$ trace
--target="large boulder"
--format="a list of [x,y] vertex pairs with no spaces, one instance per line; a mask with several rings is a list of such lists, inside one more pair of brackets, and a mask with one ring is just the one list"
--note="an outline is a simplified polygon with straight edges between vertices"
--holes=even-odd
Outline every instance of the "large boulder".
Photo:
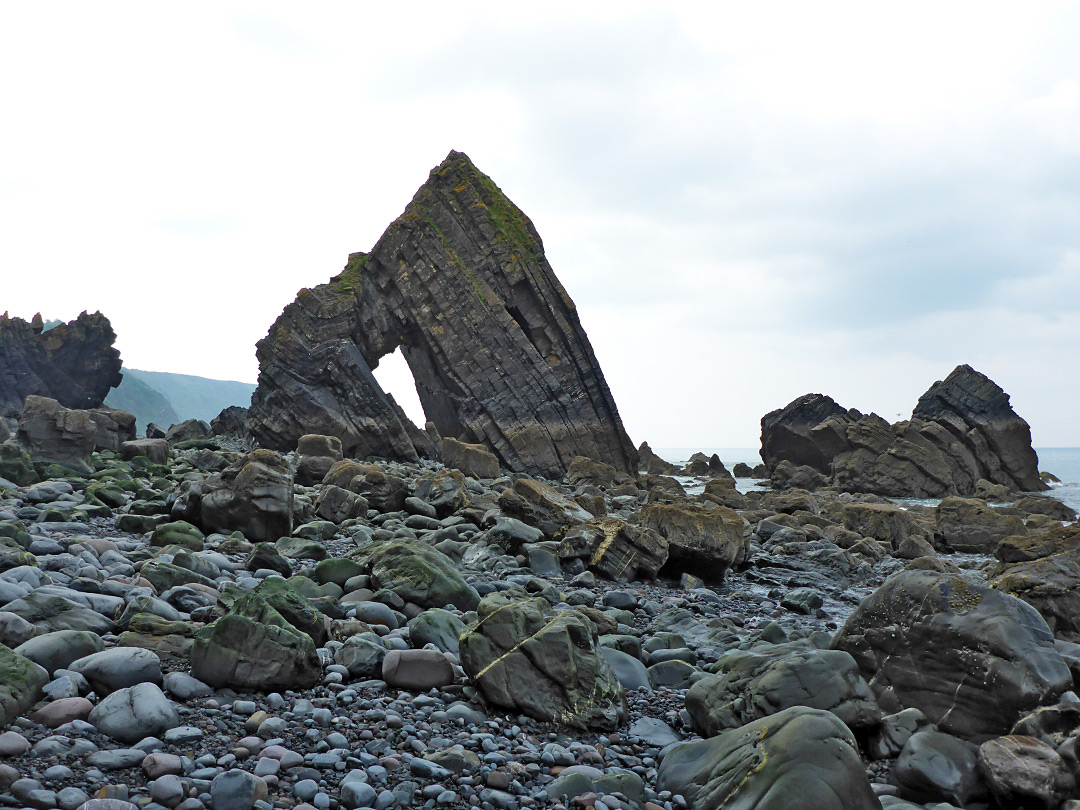
[[374,587],[392,590],[405,600],[425,608],[442,607],[450,604],[462,610],[474,610],[481,601],[477,591],[464,580],[458,568],[450,558],[436,549],[426,544],[392,540],[378,544],[358,554],[369,561],[371,581]]
[[745,561],[749,550],[749,532],[747,524],[730,508],[708,504],[702,506],[687,504],[665,504],[655,503],[645,506],[635,517],[634,522],[654,531],[667,541],[668,547],[667,567],[677,572],[688,572],[708,581],[720,581],[727,569]]
[[1080,643],[1080,525],[1051,528],[1030,536],[1008,537],[1000,543],[996,552],[1000,563],[988,583],[990,587],[1020,598],[1037,609],[1044,618],[1056,637],[1075,643]]
[[168,463],[171,452],[171,446],[166,439],[135,439],[121,443],[120,451],[122,458],[129,461],[138,457],[145,457],[155,464],[164,465]]
[[435,508],[438,518],[444,518],[469,505],[470,501],[469,493],[464,475],[461,471],[453,469],[445,469],[422,477],[415,491],[415,496]]
[[1067,664],[1055,648],[1049,628],[1037,611],[1021,600],[954,575],[922,570],[907,570],[894,575],[861,603],[834,638],[832,647],[850,653],[886,711],[916,707],[943,731],[976,743],[1006,732],[1019,717],[1039,705],[1050,703],[1073,685]]
[[327,472],[323,480],[324,485],[337,486],[357,494],[363,496],[370,506],[382,512],[402,511],[405,500],[409,495],[409,488],[402,478],[387,472],[384,468],[377,464],[362,464],[346,459],[334,463]]
[[880,810],[881,806],[868,780],[852,732],[832,713],[804,707],[792,707],[773,715],[721,733],[707,740],[679,743],[667,749],[658,773],[658,788],[686,797],[690,807],[707,810]]
[[291,534],[293,525],[293,478],[287,461],[280,454],[260,448],[242,456],[220,473],[215,473],[200,481],[184,481],[170,509],[174,520],[185,520],[209,532],[242,532],[247,539],[255,541],[273,541]]
[[1076,781],[1072,766],[1052,747],[1045,742],[1030,736],[1012,735],[984,742],[980,747],[978,757],[979,770],[998,806],[1003,808],[1020,807],[1037,807],[1054,808],[1062,806],[1062,802],[1071,797],[1075,798]]
[[88,720],[102,733],[123,743],[131,744],[148,737],[160,736],[165,732],[180,725],[179,717],[175,707],[155,683],[141,683],[134,686],[116,691],[105,698],[91,711]]
[[794,706],[802,706],[830,711],[852,729],[864,729],[877,725],[883,716],[870,689],[851,656],[844,651],[801,648],[783,644],[767,646],[759,650],[736,651],[724,655],[716,664],[717,674],[700,678],[688,691],[685,703],[695,730],[704,737],[713,736],[725,729],[738,727]]
[[948,497],[942,500],[935,509],[938,530],[946,546],[955,551],[988,554],[992,554],[1005,537],[1027,534],[1023,520],[1017,516],[1004,513],[987,505],[984,501],[974,498]]
[[56,400],[31,394],[26,399],[19,420],[17,439],[35,461],[55,462],[78,472],[89,474],[94,471],[89,460],[95,448],[98,429],[90,411],[65,408]]
[[334,463],[342,459],[342,443],[337,437],[308,434],[300,437],[296,449],[297,462],[296,477],[297,483],[308,486],[320,483]]
[[1032,450],[1029,425],[1011,409],[1008,395],[990,379],[966,365],[959,365],[942,381],[935,383],[919,400],[910,420],[892,425],[877,415],[844,410],[828,397],[817,394],[807,395],[762,418],[762,456],[770,475],[781,462],[808,466],[828,477],[833,485],[850,492],[868,492],[897,497],[939,497],[974,494],[980,481],[1001,485],[1012,491],[1038,491],[1046,488],[1039,478],[1036,453]]
[[498,459],[486,444],[463,442],[451,437],[445,437],[440,444],[440,454],[443,464],[448,468],[457,470],[466,475],[480,479],[490,479],[499,477],[500,471]]
[[39,318],[29,322],[3,314],[0,318],[0,417],[17,415],[22,409],[26,398],[32,395],[53,399],[68,409],[90,409],[100,407],[110,389],[120,384],[122,378],[120,352],[113,346],[116,336],[107,318],[99,312],[91,314],[83,312],[74,320],[45,331]]
[[191,652],[191,674],[208,685],[265,691],[308,688],[315,685],[321,677],[320,662],[312,639],[291,624],[264,598],[255,593],[240,598],[226,615],[199,631]]
[[570,458],[586,455],[632,473],[638,461],[571,299],[554,275],[532,223],[463,153],[451,152],[368,253],[353,253],[344,271],[325,284],[301,291],[258,344],[259,382],[249,413],[250,430],[261,446],[290,451],[300,436],[311,432],[339,437],[346,457],[364,458],[375,455],[409,461],[434,452],[428,434],[416,428],[371,374],[381,359],[399,347],[414,376],[424,410],[438,434],[489,445],[504,467],[560,479]]
[[539,529],[549,538],[558,538],[568,527],[591,520],[595,517],[571,499],[550,485],[529,478],[522,478],[515,481],[512,487],[506,489],[499,496],[498,503],[502,512]]
[[0,728],[4,728],[35,704],[42,694],[42,689],[49,680],[49,673],[42,667],[25,657],[0,644]]
[[41,634],[21,644],[15,651],[41,666],[51,675],[58,669],[66,669],[73,662],[104,649],[104,643],[98,634],[89,631],[67,630],[59,630]]
[[845,528],[858,534],[863,537],[869,537],[887,544],[891,548],[896,549],[910,537],[925,538],[926,532],[911,513],[892,504],[854,503],[843,506],[842,521]]
[[519,599],[507,594],[494,594],[485,598],[477,608],[478,622],[462,634],[460,641],[461,663],[466,673],[478,686],[488,701],[502,708],[524,713],[538,719],[586,729],[613,730],[626,719],[627,709],[622,687],[607,661],[599,652],[597,628],[582,612],[574,610],[556,613],[544,598]]
[[609,518],[578,525],[568,530],[559,544],[559,556],[563,559],[580,558],[592,570],[608,579],[620,582],[648,579],[655,579],[668,557],[668,542],[657,532],[649,528],[628,524],[616,518]]

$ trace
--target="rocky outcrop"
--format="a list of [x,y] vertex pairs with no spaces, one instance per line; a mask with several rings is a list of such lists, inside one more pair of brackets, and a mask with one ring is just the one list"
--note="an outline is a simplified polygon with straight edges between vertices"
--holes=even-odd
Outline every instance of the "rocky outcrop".
[[489,701],[497,706],[522,712],[535,718],[585,729],[613,730],[626,718],[626,705],[623,690],[609,664],[599,652],[597,628],[582,612],[573,610],[556,614],[544,598],[516,600],[509,596],[495,594],[485,598],[478,607],[478,623],[463,633],[460,639],[461,661],[463,668]]
[[100,407],[110,389],[120,384],[122,378],[120,354],[113,346],[116,336],[107,318],[99,312],[90,315],[83,311],[75,320],[44,332],[39,315],[32,323],[3,314],[0,318],[0,416],[14,416],[20,412],[28,395],[36,395],[55,399],[66,408],[87,409]]
[[1046,489],[1039,476],[1028,424],[1011,409],[1008,395],[987,377],[966,365],[960,365],[943,381],[936,382],[919,400],[910,420],[891,424],[877,415],[842,408],[826,395],[808,394],[762,418],[762,457],[770,477],[775,477],[780,467],[808,468],[821,474],[834,486],[844,491],[873,493],[895,497],[939,497],[974,494],[980,480],[1005,487],[1011,491],[1034,491]]
[[572,302],[545,258],[543,245],[530,220],[462,153],[450,152],[368,254],[354,253],[344,271],[326,284],[299,292],[257,347],[261,375],[248,416],[250,431],[264,447],[291,451],[302,434],[315,433],[340,437],[345,457],[383,456],[406,461],[435,452],[428,435],[416,429],[371,374],[381,358],[400,347],[413,373],[424,411],[441,436],[489,445],[505,468],[561,478],[574,456],[592,457],[626,472],[636,472],[637,458]]

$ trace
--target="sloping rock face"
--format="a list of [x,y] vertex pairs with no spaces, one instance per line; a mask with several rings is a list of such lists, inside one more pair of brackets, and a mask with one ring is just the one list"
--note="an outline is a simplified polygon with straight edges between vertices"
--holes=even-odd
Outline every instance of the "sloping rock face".
[[784,461],[796,467],[807,467],[826,476],[832,485],[846,491],[873,493],[895,497],[941,497],[973,494],[981,478],[1014,491],[1038,491],[1047,487],[1040,481],[1028,424],[1011,409],[1008,395],[987,377],[966,365],[960,365],[943,381],[936,382],[920,399],[910,420],[891,424],[877,415],[843,409],[827,396],[811,393],[762,418],[762,458],[771,477]]
[[560,479],[575,456],[587,456],[635,473],[638,460],[572,302],[545,258],[542,242],[530,220],[463,154],[451,151],[369,253],[354,253],[344,271],[326,284],[299,292],[257,347],[261,375],[248,417],[249,430],[264,447],[293,450],[300,435],[315,433],[340,437],[345,457],[383,456],[407,461],[434,451],[426,435],[415,428],[371,374],[381,358],[400,346],[414,376],[423,408],[440,435],[490,446],[506,468]]
[[0,416],[15,416],[20,412],[27,396],[36,395],[55,399],[63,406],[74,409],[88,409],[100,407],[110,389],[120,384],[122,378],[120,354],[113,346],[116,336],[108,319],[98,311],[92,315],[83,312],[75,320],[43,332],[37,318],[33,323],[4,315],[0,317]]

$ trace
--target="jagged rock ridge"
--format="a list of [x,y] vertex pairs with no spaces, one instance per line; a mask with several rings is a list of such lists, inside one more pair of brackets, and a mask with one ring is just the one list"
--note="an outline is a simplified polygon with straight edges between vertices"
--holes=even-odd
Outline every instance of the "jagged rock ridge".
[[109,390],[120,384],[122,378],[120,354],[113,346],[116,336],[108,319],[98,311],[90,315],[84,311],[74,320],[45,331],[40,313],[30,322],[5,314],[0,317],[0,416],[15,416],[20,413],[27,396],[36,395],[54,399],[67,408],[88,409],[100,407]]
[[938,497],[973,494],[980,479],[1003,485],[1014,491],[1038,491],[1046,488],[1040,480],[1028,424],[1011,409],[1008,395],[989,378],[967,365],[960,365],[943,381],[936,382],[919,400],[910,420],[891,424],[877,415],[842,408],[829,397],[810,393],[763,417],[761,455],[770,476],[776,479],[778,470],[786,477],[792,468],[809,468],[826,477],[829,483],[846,491],[875,493],[895,497]]
[[575,455],[594,458],[631,473],[638,461],[572,301],[545,259],[543,244],[531,221],[462,153],[451,151],[369,253],[353,253],[344,271],[326,284],[299,292],[257,347],[261,373],[249,415],[249,427],[256,440],[267,447],[291,451],[301,435],[315,433],[340,437],[346,456],[380,455],[409,461],[431,450],[427,435],[417,430],[371,374],[381,358],[400,346],[414,376],[425,413],[440,435],[488,444],[507,468],[561,477]]

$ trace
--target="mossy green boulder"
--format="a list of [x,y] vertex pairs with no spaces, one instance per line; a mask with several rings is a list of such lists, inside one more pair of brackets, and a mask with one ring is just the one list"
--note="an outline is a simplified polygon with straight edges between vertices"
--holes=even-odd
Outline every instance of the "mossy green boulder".
[[328,552],[320,543],[306,538],[290,536],[278,539],[275,546],[282,555],[291,559],[304,559],[314,561],[320,561],[328,558]]
[[309,688],[318,683],[321,677],[321,667],[315,645],[310,637],[293,626],[266,599],[256,594],[248,594],[235,601],[232,611],[198,633],[191,651],[192,675],[210,686],[267,691]]
[[31,542],[31,537],[24,523],[19,520],[8,520],[6,521],[0,521],[0,537],[4,537],[9,538],[17,542],[21,548],[28,550]]
[[195,526],[182,520],[160,524],[155,528],[150,540],[150,545],[156,547],[164,547],[170,545],[178,545],[193,551],[202,551],[205,545],[203,532]]
[[314,568],[314,579],[321,584],[331,582],[343,587],[350,579],[360,574],[365,573],[365,569],[356,561],[348,558],[334,558],[321,561]]
[[6,571],[10,569],[26,565],[33,566],[37,564],[35,556],[22,548],[17,541],[7,537],[0,537],[0,571]]
[[111,481],[102,481],[89,485],[84,493],[88,502],[103,504],[111,508],[119,508],[127,504],[127,492],[122,488]]
[[4,728],[34,705],[42,694],[42,689],[49,680],[49,673],[42,667],[5,646],[0,645],[0,728]]
[[623,689],[606,658],[600,653],[596,625],[578,610],[556,612],[543,597],[521,598],[508,593],[488,595],[478,606],[478,622],[464,631],[459,639],[461,666],[491,704],[542,720],[583,729],[613,731],[626,719],[627,709]]
[[21,447],[13,442],[0,443],[0,477],[20,486],[26,486],[37,482],[41,480],[28,453]]
[[456,615],[442,608],[430,608],[408,622],[410,642],[418,649],[431,642],[442,651],[459,655],[459,638],[465,628],[464,624]]
[[370,574],[374,589],[386,588],[395,592],[406,602],[412,602],[424,608],[441,607],[450,604],[462,610],[474,610],[481,601],[478,592],[465,581],[457,567],[451,559],[434,548],[422,543],[390,540],[364,549],[361,553],[370,562]]
[[297,629],[311,637],[316,646],[322,647],[328,639],[328,623],[323,614],[312,601],[291,587],[287,581],[280,578],[272,577],[263,581],[254,592],[263,598],[281,614],[283,618]]
[[162,593],[172,587],[196,583],[210,587],[214,587],[214,582],[205,576],[177,565],[160,560],[153,560],[144,565],[140,571],[140,575],[151,583],[158,593]]

